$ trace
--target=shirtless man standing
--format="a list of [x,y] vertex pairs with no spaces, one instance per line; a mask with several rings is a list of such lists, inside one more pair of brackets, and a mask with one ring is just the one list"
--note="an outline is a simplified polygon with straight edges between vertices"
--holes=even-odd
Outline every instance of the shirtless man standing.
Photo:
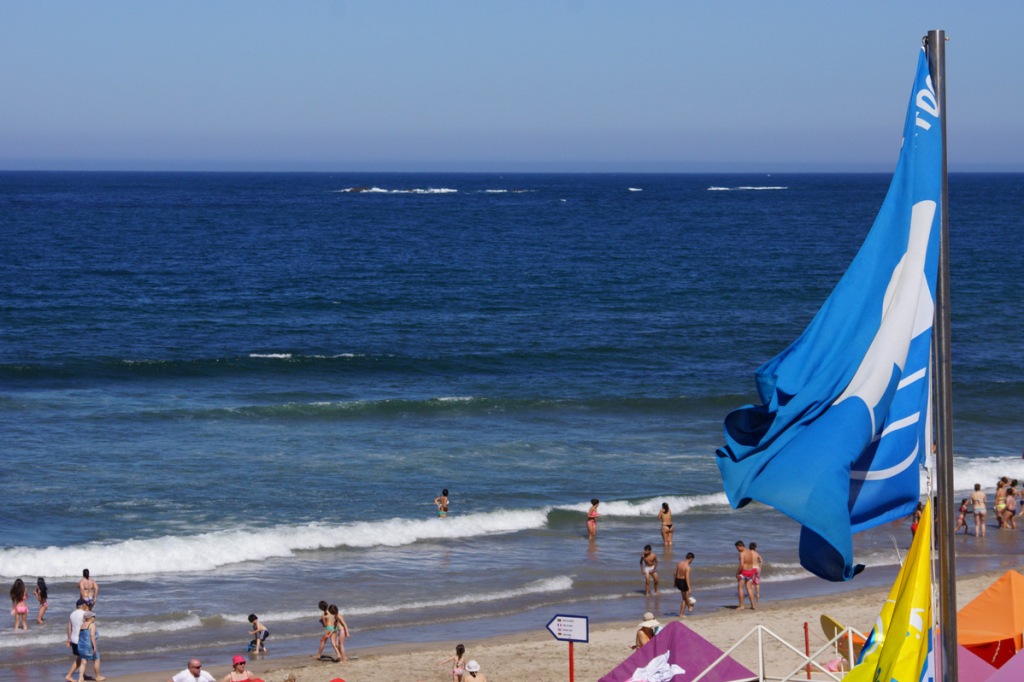
[[658,576],[657,574],[658,560],[657,556],[653,553],[651,545],[646,545],[640,559],[640,566],[644,575],[645,585],[645,596],[649,595],[651,579],[653,578],[654,594],[658,594]]
[[88,606],[88,610],[92,610],[95,606],[98,596],[98,585],[95,580],[91,579],[89,569],[83,569],[83,578],[79,581],[78,585],[80,592],[80,598],[86,601]]
[[739,565],[736,573],[739,603],[738,610],[744,610],[744,589],[750,602],[750,609],[756,610],[753,587],[753,583],[756,573],[754,569],[755,563],[754,553],[751,550],[747,549],[742,541],[736,541],[735,546],[739,554]]
[[679,617],[683,619],[685,610],[693,611],[693,606],[690,602],[690,594],[692,587],[690,583],[691,565],[695,557],[694,553],[688,553],[683,561],[678,562],[675,571],[675,587],[681,591],[681,604],[679,613]]

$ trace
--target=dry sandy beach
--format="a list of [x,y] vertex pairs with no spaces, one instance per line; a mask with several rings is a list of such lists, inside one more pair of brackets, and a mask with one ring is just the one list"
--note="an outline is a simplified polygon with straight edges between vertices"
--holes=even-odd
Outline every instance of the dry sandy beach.
[[[804,622],[808,622],[812,653],[826,642],[818,621],[824,612],[844,624],[868,633],[890,588],[865,589],[832,596],[764,602],[757,611],[736,611],[732,604],[699,604],[696,617],[686,617],[686,623],[703,637],[725,650],[758,625],[764,626],[800,650],[804,649]],[[456,643],[359,650],[358,639],[350,641],[347,651],[359,659],[344,663],[320,663],[301,656],[250,662],[249,668],[267,682],[282,682],[293,672],[296,682],[329,682],[337,677],[349,682],[391,681],[410,682],[446,682],[451,680],[450,666],[437,666],[438,662],[452,655]],[[477,660],[490,682],[561,682],[568,679],[568,646],[543,631],[465,642],[468,657]],[[595,682],[628,656],[641,612],[635,621],[591,628],[589,643],[575,644],[575,679]],[[768,675],[779,676],[792,671],[800,662],[786,647],[766,638],[764,667]],[[968,576],[958,579],[958,608],[969,602],[1004,572],[999,571]],[[111,682],[165,682],[170,676],[184,668],[185,660],[177,670],[119,676],[107,674]],[[732,656],[757,673],[757,641],[753,636],[738,647]],[[230,670],[228,661],[204,660],[204,667],[219,679]],[[830,653],[815,658],[821,663],[835,657]],[[116,673],[116,662],[112,661],[107,673]],[[659,616],[663,624],[673,619]]]

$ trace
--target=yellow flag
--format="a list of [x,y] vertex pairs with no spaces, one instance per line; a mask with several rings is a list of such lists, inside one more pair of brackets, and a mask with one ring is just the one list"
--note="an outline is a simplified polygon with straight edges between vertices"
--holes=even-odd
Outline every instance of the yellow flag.
[[931,677],[932,623],[931,554],[932,516],[930,501],[925,506],[909,552],[864,648],[860,661],[845,678],[845,682],[918,682]]

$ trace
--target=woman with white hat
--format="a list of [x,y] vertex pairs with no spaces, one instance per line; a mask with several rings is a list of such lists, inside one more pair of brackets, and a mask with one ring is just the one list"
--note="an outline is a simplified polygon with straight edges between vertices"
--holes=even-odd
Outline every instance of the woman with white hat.
[[469,660],[465,667],[465,672],[468,677],[464,677],[464,679],[474,680],[472,682],[487,682],[487,677],[480,672],[480,664],[475,660]]
[[653,638],[662,627],[659,621],[655,619],[653,613],[646,611],[643,615],[644,620],[639,624],[636,636],[636,643],[630,648],[638,649],[644,645]]

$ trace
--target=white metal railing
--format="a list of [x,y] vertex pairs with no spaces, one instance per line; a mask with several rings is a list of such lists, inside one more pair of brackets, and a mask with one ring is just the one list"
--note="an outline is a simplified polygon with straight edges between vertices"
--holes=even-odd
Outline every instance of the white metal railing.
[[[845,661],[851,669],[854,665],[854,635],[863,638],[863,634],[851,627],[846,627],[808,656],[763,625],[758,625],[726,650],[700,674],[693,678],[692,682],[698,682],[728,657],[738,647],[752,636],[757,634],[758,660],[757,681],[762,682],[787,682],[802,673],[811,674],[811,667],[816,669],[813,674],[822,674],[826,677],[817,679],[841,680],[846,674],[846,670],[833,672],[828,670],[814,659],[829,650],[839,653],[839,641],[846,637]],[[766,674],[764,656],[764,640],[766,634],[783,645],[801,659],[801,662],[784,676],[770,676]]]

